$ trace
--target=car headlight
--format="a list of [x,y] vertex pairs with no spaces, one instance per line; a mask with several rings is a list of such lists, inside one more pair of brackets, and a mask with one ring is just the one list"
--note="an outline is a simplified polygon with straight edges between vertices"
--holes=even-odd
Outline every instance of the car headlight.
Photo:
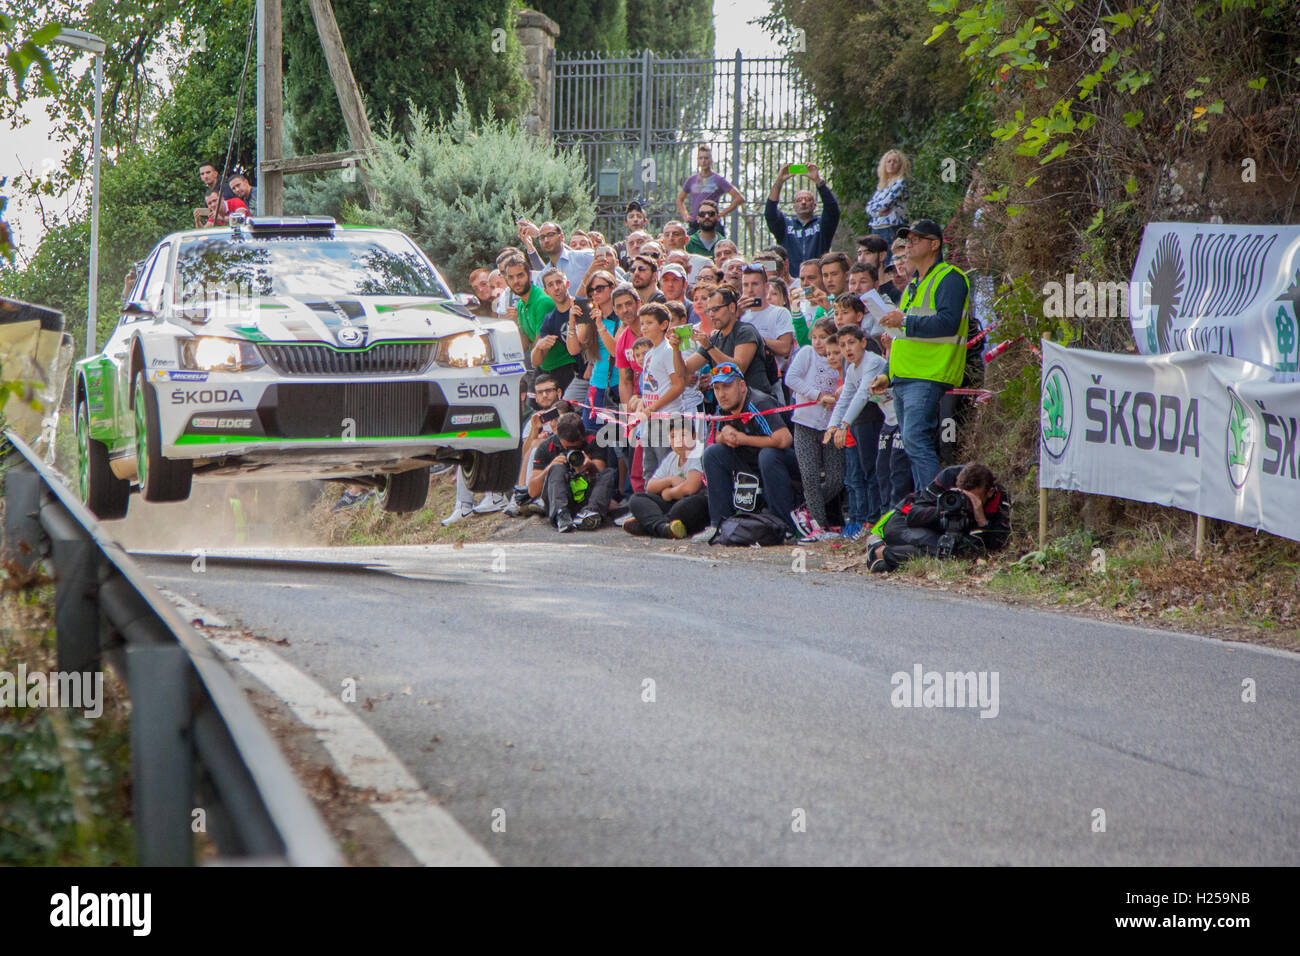
[[256,348],[251,343],[219,337],[205,336],[182,340],[179,347],[180,363],[183,368],[207,371],[239,372],[261,367],[264,363]]
[[468,332],[446,338],[439,341],[438,362],[444,365],[461,368],[485,365],[490,361],[491,352],[486,335]]

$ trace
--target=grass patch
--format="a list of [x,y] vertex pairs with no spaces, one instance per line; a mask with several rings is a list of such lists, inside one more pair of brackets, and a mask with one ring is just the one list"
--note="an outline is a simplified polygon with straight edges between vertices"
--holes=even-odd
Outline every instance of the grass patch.
[[341,483],[327,490],[308,512],[306,520],[314,535],[325,545],[380,546],[410,544],[451,544],[482,541],[489,537],[506,519],[503,514],[474,515],[448,527],[442,527],[441,520],[452,511],[455,500],[455,471],[431,478],[428,497],[423,508],[410,514],[391,514],[383,512],[376,497],[337,512],[330,511],[343,492]]
[[[86,719],[80,710],[24,707],[0,707],[0,865],[84,866],[129,865],[134,862],[134,831],[131,823],[130,738],[125,689],[110,671],[104,673],[104,712],[98,719]],[[16,570],[0,571],[0,669],[16,676],[20,663],[30,672],[56,669],[55,638],[52,616],[54,588],[47,578],[30,578]]]

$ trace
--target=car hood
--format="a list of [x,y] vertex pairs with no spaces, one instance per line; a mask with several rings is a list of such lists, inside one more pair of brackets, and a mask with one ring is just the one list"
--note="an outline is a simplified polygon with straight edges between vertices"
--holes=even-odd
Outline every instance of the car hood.
[[215,309],[209,311],[209,321],[202,325],[185,321],[179,323],[202,335],[224,335],[256,342],[323,342],[335,347],[360,348],[379,341],[436,338],[481,328],[472,316],[458,311],[461,307],[449,300],[420,297],[391,296],[333,297],[285,294],[261,298],[234,311]]

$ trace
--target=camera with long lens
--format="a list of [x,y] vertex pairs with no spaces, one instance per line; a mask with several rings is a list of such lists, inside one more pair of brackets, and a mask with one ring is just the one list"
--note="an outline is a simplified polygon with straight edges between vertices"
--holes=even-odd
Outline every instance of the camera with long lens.
[[937,547],[939,558],[946,559],[952,557],[960,538],[974,524],[974,516],[969,497],[961,490],[952,489],[941,492],[937,501],[942,531]]
[[585,500],[591,484],[583,473],[586,462],[586,456],[584,450],[580,448],[567,450],[565,457],[570,494],[575,504],[582,504]]

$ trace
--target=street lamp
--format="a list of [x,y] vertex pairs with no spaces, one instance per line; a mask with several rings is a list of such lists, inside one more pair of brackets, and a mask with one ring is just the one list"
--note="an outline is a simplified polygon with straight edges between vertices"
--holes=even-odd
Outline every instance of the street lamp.
[[87,333],[86,356],[95,352],[97,315],[97,276],[98,256],[99,200],[103,68],[103,56],[106,50],[106,42],[99,37],[84,31],[72,29],[62,29],[56,37],[55,42],[93,54],[95,75],[95,110],[93,136],[92,209],[89,273]]

